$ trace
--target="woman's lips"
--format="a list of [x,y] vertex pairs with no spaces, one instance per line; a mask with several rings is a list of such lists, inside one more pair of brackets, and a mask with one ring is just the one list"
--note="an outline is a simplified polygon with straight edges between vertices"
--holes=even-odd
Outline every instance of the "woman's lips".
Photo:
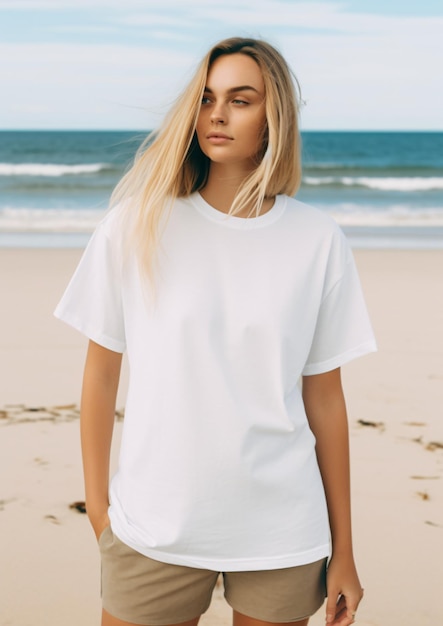
[[207,138],[210,143],[217,144],[222,144],[228,142],[232,140],[232,138],[227,135],[223,133],[210,133],[207,137]]

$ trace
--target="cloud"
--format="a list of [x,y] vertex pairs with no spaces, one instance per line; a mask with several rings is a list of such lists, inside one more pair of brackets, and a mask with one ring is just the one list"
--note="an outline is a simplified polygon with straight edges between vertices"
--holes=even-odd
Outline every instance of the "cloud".
[[[0,0],[0,9],[29,10],[46,10],[61,11],[69,9],[87,9],[91,10],[105,8],[108,10],[115,9],[122,10],[122,0]],[[182,8],[186,10],[190,7],[195,8],[204,9],[208,7],[208,0],[190,0],[185,4],[181,3],[180,0],[164,0],[161,2],[149,0],[125,0],[124,5],[124,10],[133,9],[147,10],[156,12],[161,10],[166,11]],[[222,6],[236,8],[240,6],[245,6],[251,8],[251,2],[247,0],[227,0],[219,1],[215,0],[214,6]],[[267,5],[271,4],[271,0],[265,0]]]
[[[167,25],[184,29],[204,23],[207,29],[214,29],[223,26],[250,29],[257,26],[278,27],[284,28],[296,26],[302,28],[306,26],[317,28],[320,15],[322,22],[319,28],[330,28],[329,17],[339,15],[343,7],[342,3],[328,2],[297,2],[289,3],[282,0],[225,0],[221,1],[191,0],[183,5],[175,0],[165,0],[161,4],[156,6],[155,10],[149,9],[149,3],[139,7],[144,10],[132,12],[133,4],[130,0],[127,8],[128,12],[125,16],[116,14],[113,18],[122,24],[138,27],[145,25]],[[93,6],[101,5],[100,0],[94,0]]]
[[83,25],[73,24],[70,25],[66,24],[56,25],[51,28],[51,31],[55,33],[79,34],[116,34],[119,32],[117,26],[107,25],[103,25],[81,24]]
[[[101,128],[106,127],[145,128],[158,123],[165,108],[169,107],[178,92],[178,87],[188,79],[193,59],[191,55],[162,48],[112,45],[36,44],[21,45],[15,44],[0,44],[0,57],[10,59],[0,67],[0,81],[2,85],[2,98],[0,102],[0,117],[6,127],[50,127],[61,128],[78,127]],[[29,115],[29,102],[33,103],[33,115]]]
[[[217,39],[234,34],[265,37],[279,48],[290,63],[301,82],[303,95],[308,103],[302,114],[303,126],[313,128],[442,128],[439,104],[443,99],[443,86],[436,73],[436,59],[443,58],[443,17],[391,16],[352,12],[352,2],[292,2],[264,0],[190,0],[186,3],[170,0],[159,2],[126,0],[122,10],[120,0],[13,0],[0,0],[0,11],[8,7],[53,11],[38,32],[47,42],[0,44],[0,57],[9,61],[0,65],[1,100],[0,115],[3,125],[69,126],[75,119],[89,127],[106,125],[131,128],[144,125],[145,116],[166,108],[208,47]],[[76,20],[68,20],[59,13],[66,8],[77,9]],[[36,108],[32,118],[24,103],[32,100]],[[62,41],[50,43],[53,33]],[[27,32],[22,28],[19,34],[26,39]],[[106,11],[95,11],[106,6]]]
[[173,15],[168,13],[164,14],[132,13],[131,14],[113,18],[113,21],[120,24],[137,27],[150,26],[156,26],[178,28],[183,31],[190,27],[196,26],[194,22],[190,19],[183,18],[183,15],[179,14]]
[[369,33],[349,32],[345,37],[337,35],[324,36],[314,33],[301,34],[296,36],[283,35],[280,39],[280,48],[292,66],[301,83],[303,96],[308,102],[302,113],[303,124],[308,128],[393,129],[442,129],[441,104],[443,97],[443,84],[435,72],[435,58],[443,58],[443,41],[440,34],[443,25],[440,20],[430,20],[423,18],[414,20],[414,25],[408,20],[398,20],[397,27],[392,29],[379,28]]
[[[0,0],[0,9],[29,10],[53,10],[57,11],[69,9],[93,8],[110,7],[118,7],[120,3],[114,0]],[[149,2],[143,2],[143,0],[126,0],[125,6],[134,6],[143,7],[149,6]]]

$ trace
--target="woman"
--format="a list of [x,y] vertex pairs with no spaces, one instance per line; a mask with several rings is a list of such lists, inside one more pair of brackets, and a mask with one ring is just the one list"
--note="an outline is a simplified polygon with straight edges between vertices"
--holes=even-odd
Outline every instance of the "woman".
[[[346,626],[352,623],[363,592],[354,565],[351,536],[347,418],[340,378],[340,365],[376,348],[349,248],[337,226],[324,214],[291,198],[301,181],[296,97],[289,69],[280,54],[264,41],[235,38],[218,43],[209,53],[159,131],[150,137],[112,196],[115,207],[99,225],[55,314],[90,338],[82,394],[81,427],[87,511],[101,549],[103,626],[130,624],[195,626],[208,605],[219,573],[223,573],[226,599],[233,608],[234,626],[252,626],[293,623],[303,626],[324,601],[327,558],[327,624]],[[128,353],[130,378],[119,466],[108,490],[109,456],[122,352]]]

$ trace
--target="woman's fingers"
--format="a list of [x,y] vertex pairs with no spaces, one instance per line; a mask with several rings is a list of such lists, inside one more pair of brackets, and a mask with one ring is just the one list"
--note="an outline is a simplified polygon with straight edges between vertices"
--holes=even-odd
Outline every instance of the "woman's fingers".
[[343,595],[339,595],[338,600],[334,603],[334,595],[330,595],[326,607],[326,624],[329,626],[349,626],[355,622],[359,599],[349,600]]
[[336,620],[338,615],[342,613],[343,609],[346,609],[346,605],[344,596],[339,594],[328,591],[328,598],[326,608],[326,624],[337,624]]

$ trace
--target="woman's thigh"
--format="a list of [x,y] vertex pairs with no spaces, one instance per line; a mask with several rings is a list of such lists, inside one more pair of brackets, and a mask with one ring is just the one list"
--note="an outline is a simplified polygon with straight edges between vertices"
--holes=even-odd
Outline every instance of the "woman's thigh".
[[284,623],[278,622],[271,622],[259,620],[246,616],[234,611],[233,622],[233,626],[308,626],[309,618],[304,619],[300,621],[294,622],[288,622]]
[[[290,622],[285,624],[270,622],[266,622],[246,616],[234,611],[233,616],[233,626],[308,626],[309,619],[296,622]],[[103,609],[102,616],[102,622],[101,626],[139,626],[132,623],[120,620],[112,616]],[[198,617],[193,620],[175,625],[168,625],[171,626],[197,626],[200,617]]]

